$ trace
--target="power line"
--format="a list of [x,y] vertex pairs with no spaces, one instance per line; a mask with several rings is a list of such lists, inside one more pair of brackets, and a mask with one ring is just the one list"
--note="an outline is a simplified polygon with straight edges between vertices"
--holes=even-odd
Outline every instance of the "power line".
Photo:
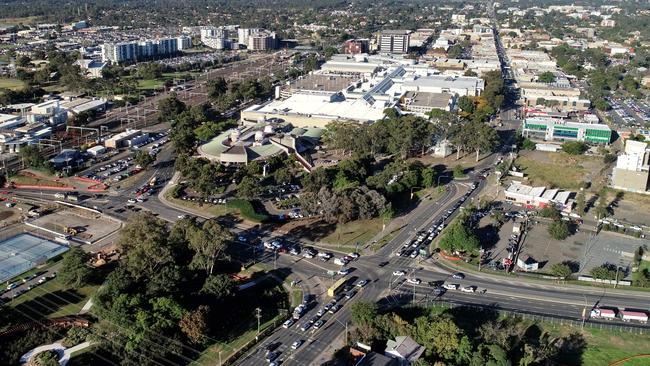
[[[58,307],[58,305],[52,302],[47,300],[39,301],[33,298],[32,301],[42,306],[53,313],[56,309],[47,305],[42,301],[46,301],[51,304]],[[119,348],[123,348],[123,345],[119,345],[117,342],[110,339],[96,332],[90,332],[93,334],[108,341],[113,344],[118,344]],[[51,292],[46,292],[43,290],[43,294],[49,294],[60,299],[65,303],[74,305],[74,303],[70,302]],[[33,312],[41,315],[46,318],[45,314],[44,314],[28,306],[26,301],[20,305],[22,305],[28,308]],[[151,360],[152,362],[160,366],[165,366],[165,365],[152,359]],[[147,357],[151,357],[142,351],[136,353]],[[149,342],[161,348],[163,347],[159,344]],[[118,325],[106,320],[110,324],[119,327]],[[22,313],[22,314],[26,314],[19,310],[13,307],[13,309]],[[168,362],[172,365],[178,365],[171,362]],[[36,287],[33,289],[32,290],[36,289]],[[119,333],[123,335],[125,334]],[[106,351],[110,351],[106,349]]]
[[[195,353],[199,356],[205,356],[206,353],[198,350],[187,345],[179,340],[173,339],[148,329],[142,329],[151,333],[155,333],[156,336],[163,338]],[[223,347],[227,347],[234,351],[238,351],[233,347],[225,344],[221,341],[208,336],[204,336],[209,340],[213,341]],[[106,319],[101,319],[121,330],[120,334],[124,334],[125,330],[124,326],[120,325]],[[176,352],[172,351],[175,354],[189,362],[195,361],[187,357]],[[68,301],[53,293],[48,293],[58,298],[64,302],[68,304],[75,304],[69,301]],[[146,339],[149,343],[162,348],[160,344],[154,342],[148,339]],[[84,298],[73,294],[72,296],[79,300],[84,300]],[[258,357],[254,357],[262,360],[264,359]],[[214,358],[218,357],[215,354],[213,357]],[[135,324],[133,322],[129,321],[131,324]],[[52,310],[51,307],[47,309]],[[127,318],[123,320],[128,321]],[[144,354],[142,351],[140,354]]]

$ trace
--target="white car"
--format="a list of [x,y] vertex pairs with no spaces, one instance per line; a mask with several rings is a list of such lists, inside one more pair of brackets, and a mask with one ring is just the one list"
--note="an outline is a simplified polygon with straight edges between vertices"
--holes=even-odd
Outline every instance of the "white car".
[[302,340],[296,340],[298,341],[294,341],[291,346],[292,349],[295,350],[301,346],[303,342]]
[[344,275],[344,276],[348,274],[350,271],[350,270],[346,268],[343,268],[338,271],[339,276],[340,275]]
[[442,287],[447,290],[456,290],[460,287],[459,286],[458,284],[443,284],[443,286]]
[[401,270],[395,270],[393,273],[394,276],[401,276],[405,275],[405,272]]
[[470,293],[474,293],[476,291],[476,287],[474,286],[468,286],[461,288],[462,293],[463,292]]
[[422,281],[418,278],[408,278],[407,281],[408,283],[413,284],[419,285],[421,282]]
[[363,287],[369,282],[366,280],[362,280],[360,281],[355,285],[358,287]]
[[293,325],[294,324],[294,320],[293,319],[289,319],[283,323],[282,327],[286,329],[287,329]]
[[136,200],[132,198],[130,200],[129,198],[127,202],[132,204],[136,203]]

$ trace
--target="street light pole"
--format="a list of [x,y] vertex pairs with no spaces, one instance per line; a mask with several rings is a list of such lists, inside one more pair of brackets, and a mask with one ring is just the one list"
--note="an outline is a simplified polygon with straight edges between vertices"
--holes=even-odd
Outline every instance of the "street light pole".
[[259,307],[255,309],[256,315],[255,313],[255,317],[257,318],[257,330],[256,341],[260,340],[259,339],[260,331],[261,310]]

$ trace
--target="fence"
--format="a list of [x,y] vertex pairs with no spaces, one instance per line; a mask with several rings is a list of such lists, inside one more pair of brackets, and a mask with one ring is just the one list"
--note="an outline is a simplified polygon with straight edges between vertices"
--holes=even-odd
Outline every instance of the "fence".
[[[465,307],[479,309],[489,309],[493,310],[501,315],[516,317],[537,322],[542,322],[557,325],[579,328],[583,327],[583,320],[557,316],[552,316],[536,314],[520,311],[516,311],[498,308],[486,305],[485,306],[460,302],[443,301],[439,300],[431,301],[426,301],[426,299],[421,299],[415,302],[411,301],[404,307],[422,307],[425,300],[427,306],[430,305],[449,309],[457,307]],[[619,322],[600,322],[585,320],[584,327],[589,328],[644,335],[650,335],[650,328],[641,324],[634,324]]]

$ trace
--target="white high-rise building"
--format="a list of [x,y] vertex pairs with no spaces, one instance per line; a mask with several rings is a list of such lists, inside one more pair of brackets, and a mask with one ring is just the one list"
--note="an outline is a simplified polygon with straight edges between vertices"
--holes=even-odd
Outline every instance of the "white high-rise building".
[[409,31],[405,30],[388,30],[382,32],[380,36],[379,43],[381,53],[391,53],[400,54],[407,53],[410,39]]
[[180,51],[192,48],[192,40],[190,36],[184,35],[180,35],[182,36],[177,37],[177,46],[179,51]]
[[248,43],[249,37],[253,34],[259,33],[261,29],[257,28],[240,28],[237,30],[238,38],[238,43],[240,44],[247,45]]

